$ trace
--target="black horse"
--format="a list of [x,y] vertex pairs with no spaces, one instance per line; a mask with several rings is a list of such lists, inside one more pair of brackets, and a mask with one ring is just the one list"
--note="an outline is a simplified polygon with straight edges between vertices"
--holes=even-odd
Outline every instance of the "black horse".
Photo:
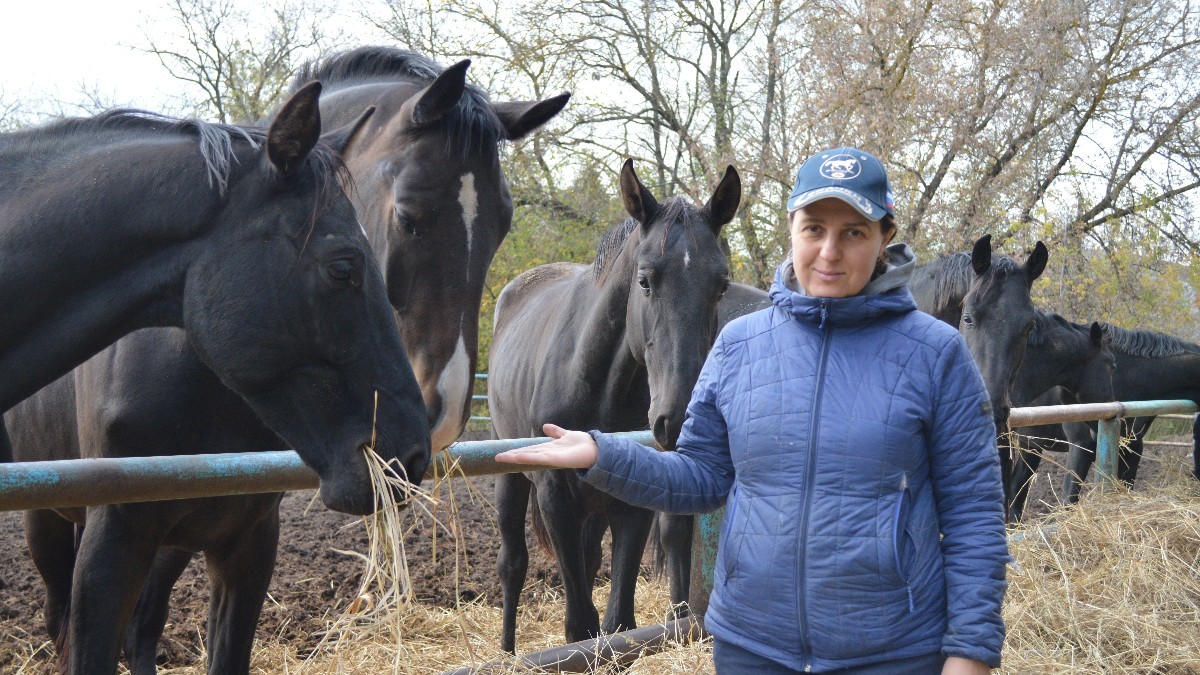
[[[1117,361],[1108,346],[1108,339],[1100,323],[1082,324],[1073,323],[1058,315],[1038,310],[1034,329],[1029,336],[1024,358],[1014,382],[1012,399],[1015,406],[1033,406],[1113,401],[1113,377]],[[1009,512],[1011,521],[1020,521],[1027,498],[1029,482],[1040,463],[1043,450],[1066,450],[1050,441],[1061,434],[1061,425],[1040,425],[1012,431],[1008,444],[1019,452],[1010,481],[1009,491],[1012,495]]]
[[[351,118],[373,104],[373,122],[363,127],[347,150],[346,160],[357,184],[353,199],[382,265],[405,345],[415,357],[431,423],[439,430],[434,443],[449,443],[465,422],[465,397],[474,366],[478,307],[485,268],[511,223],[512,205],[498,161],[498,143],[525,135],[557,113],[566,101],[565,95],[540,104],[489,104],[483,92],[465,83],[465,63],[444,71],[420,55],[381,48],[365,48],[304,68],[296,82],[315,74],[330,81],[320,108],[327,119]],[[162,330],[137,333],[75,372],[74,378],[42,393],[24,412],[32,446],[82,448],[104,455],[251,451],[280,446],[280,441],[196,359],[177,334]],[[121,517],[141,524],[142,547],[151,550],[161,544],[125,638],[125,652],[135,675],[155,672],[155,646],[165,621],[171,587],[196,550],[204,550],[213,584],[208,630],[209,672],[247,672],[254,629],[274,564],[278,523],[278,494],[120,507]],[[27,517],[35,554],[48,586],[48,607],[69,592],[69,579],[54,571],[54,548],[69,545],[62,519],[52,512],[34,512]],[[340,93],[356,91],[369,86],[377,97],[367,102]],[[36,414],[39,408],[60,407],[54,418]],[[80,426],[65,431],[60,417]],[[62,433],[65,443],[44,443]],[[424,332],[403,329],[415,321]],[[432,343],[449,344],[439,352]]]
[[[225,385],[241,394],[263,420],[285,438],[321,477],[321,498],[333,509],[364,514],[376,508],[360,446],[370,442],[378,418],[378,452],[420,476],[429,461],[429,434],[419,392],[387,304],[381,276],[341,185],[339,149],[352,139],[355,123],[330,139],[335,149],[320,143],[319,84],[314,82],[295,92],[266,130],[228,127],[122,110],[0,136],[0,297],[4,298],[6,320],[0,323],[0,411],[7,410],[125,334],[145,326],[182,326],[192,349]],[[106,583],[99,573],[88,582]]]
[[[1049,252],[1040,240],[1023,265],[1008,257],[994,255],[989,234],[976,241],[970,254],[958,253],[943,257],[916,270],[910,283],[910,288],[920,309],[959,329],[983,377],[998,433],[1006,428],[1011,402],[1011,389],[1026,348],[1027,337],[1034,327],[1035,311],[1030,295],[1031,285],[1044,272]],[[1013,470],[1011,457],[1005,446],[999,450],[1007,504],[1012,498],[1007,492]]]
[[[700,209],[681,197],[660,204],[641,184],[627,160],[620,176],[622,198],[631,218],[605,234],[593,265],[549,264],[524,272],[505,287],[497,302],[495,333],[489,363],[489,403],[495,435],[502,438],[541,436],[543,423],[551,422],[573,428],[619,431],[646,428],[648,419],[656,441],[665,450],[672,449],[680,431],[690,394],[717,331],[717,302],[728,285],[728,267],[718,242],[719,229],[735,215],[742,190],[737,172],[730,166],[707,204]],[[498,567],[504,590],[502,648],[514,652],[516,611],[529,560],[525,542],[525,516],[533,490],[534,528],[552,543],[564,584],[568,642],[595,636],[602,627],[590,596],[599,562],[600,533],[607,525],[612,531],[612,589],[603,625],[604,632],[634,627],[633,598],[637,573],[654,512],[629,506],[581,483],[573,471],[542,471],[498,476],[496,498],[501,539]]]
[[[1160,332],[1142,329],[1124,329],[1111,324],[1101,323],[1114,356],[1116,365],[1112,381],[1114,399],[1124,401],[1170,399],[1184,399],[1200,401],[1200,346]],[[1069,504],[1078,501],[1081,481],[1086,480],[1095,456],[1095,440],[1083,438],[1076,428],[1075,433],[1068,433],[1070,444],[1067,473],[1064,478],[1064,494]],[[1122,419],[1122,436],[1130,439],[1129,446],[1120,448],[1117,478],[1129,485],[1133,485],[1141,458],[1143,446],[1142,440],[1155,417]]]

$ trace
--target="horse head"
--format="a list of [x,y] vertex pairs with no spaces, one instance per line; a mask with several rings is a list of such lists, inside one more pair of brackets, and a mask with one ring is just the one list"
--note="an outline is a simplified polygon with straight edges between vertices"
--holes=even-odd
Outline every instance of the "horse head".
[[998,429],[1006,428],[1011,402],[1011,389],[1024,355],[1028,336],[1035,323],[1035,310],[1030,295],[1031,284],[1044,270],[1048,257],[1046,246],[1040,240],[1023,265],[1007,257],[993,255],[990,235],[985,235],[975,242],[971,255],[971,264],[976,276],[971,288],[963,300],[959,328],[980,370],[989,394],[993,415]]
[[568,103],[569,93],[534,102],[491,103],[483,92],[465,81],[469,59],[444,69],[419,54],[369,46],[342,54],[306,72],[310,76],[330,75],[337,89],[321,103],[326,114],[346,122],[368,106],[376,106],[376,113],[348,149],[346,161],[357,185],[353,198],[384,274],[388,295],[425,402],[434,447],[440,449],[457,439],[467,421],[477,359],[478,315],[488,267],[511,226],[514,205],[500,163],[500,143],[524,137],[554,117]]
[[[430,457],[429,431],[421,396],[392,314],[382,276],[354,210],[341,185],[344,170],[334,148],[320,141],[319,82],[301,87],[275,114],[258,157],[237,158],[242,168],[230,180],[213,229],[224,241],[201,252],[187,271],[181,309],[191,344],[226,385],[243,395],[267,425],[288,442],[320,477],[320,496],[334,510],[363,515],[377,508],[363,447],[370,446],[415,484],[422,479]],[[361,125],[362,120],[328,137],[337,144],[349,143]]]
[[719,243],[720,228],[734,217],[741,199],[741,181],[736,169],[730,165],[707,203],[701,208],[683,198],[673,198],[660,205],[635,175],[631,159],[626,161],[620,174],[620,188],[626,210],[638,224],[640,237],[630,237],[635,264],[626,267],[632,271],[626,317],[626,342],[635,359],[646,369],[650,392],[649,423],[659,447],[673,449],[681,428],[690,395],[717,332],[717,303],[729,285],[728,264]]

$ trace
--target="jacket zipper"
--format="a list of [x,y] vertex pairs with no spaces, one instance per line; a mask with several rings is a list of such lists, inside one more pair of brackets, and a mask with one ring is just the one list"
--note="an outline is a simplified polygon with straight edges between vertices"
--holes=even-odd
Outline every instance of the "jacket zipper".
[[806,468],[805,487],[801,521],[797,591],[801,636],[801,647],[803,654],[805,672],[811,672],[812,664],[810,640],[807,628],[805,593],[805,568],[807,536],[812,495],[815,478],[815,464],[817,439],[819,435],[819,416],[823,391],[825,369],[832,335],[826,324],[828,316],[828,309],[826,301],[820,301],[821,310],[819,328],[822,332],[822,342],[811,414],[812,420]]

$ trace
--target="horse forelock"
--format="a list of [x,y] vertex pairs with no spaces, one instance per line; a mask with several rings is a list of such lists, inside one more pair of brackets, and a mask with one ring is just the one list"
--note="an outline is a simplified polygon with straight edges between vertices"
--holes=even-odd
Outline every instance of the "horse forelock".
[[976,275],[971,290],[967,293],[972,296],[976,302],[982,302],[986,300],[993,289],[1000,285],[1004,280],[1017,273],[1023,273],[1023,267],[1010,257],[994,254],[991,258],[991,262],[987,272],[982,275]]
[[1048,343],[1057,336],[1068,336],[1090,340],[1090,325],[1077,324],[1056,313],[1050,312],[1035,308],[1035,317],[1033,327],[1028,337],[1028,345],[1034,347],[1039,347]]
[[[303,64],[298,70],[291,83],[292,93],[311,80],[320,80],[326,93],[343,88],[373,82],[397,82],[425,86],[445,70],[441,65],[418,53],[396,48],[377,46],[368,46],[341,52]],[[448,151],[455,145],[464,154],[488,149],[506,140],[507,131],[491,105],[486,93],[475,85],[468,83],[456,107],[438,123],[430,128],[446,129]]]
[[[687,198],[676,196],[663,201],[649,224],[651,229],[662,227],[658,237],[660,255],[665,254],[671,233],[675,232],[680,236],[686,236],[689,241],[694,241],[693,232],[695,228],[687,225],[695,219],[688,217],[700,211]],[[594,278],[598,284],[603,284],[608,272],[619,256],[633,232],[640,229],[638,221],[632,218],[628,218],[608,230],[601,238],[593,265]],[[684,223],[684,229],[680,232],[673,226],[678,223]]]
[[1145,358],[1159,358],[1189,354],[1200,354],[1200,345],[1188,342],[1167,334],[1145,329],[1126,329],[1101,321],[1100,326],[1108,340],[1110,349],[1129,356]]

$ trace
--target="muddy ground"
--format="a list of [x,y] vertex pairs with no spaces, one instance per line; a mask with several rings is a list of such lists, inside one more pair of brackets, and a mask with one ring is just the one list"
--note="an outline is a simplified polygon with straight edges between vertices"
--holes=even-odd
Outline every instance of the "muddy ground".
[[[313,491],[289,493],[282,503],[281,544],[269,598],[259,625],[259,637],[279,636],[301,649],[314,643],[313,635],[324,628],[326,616],[344,609],[357,590],[363,563],[336,550],[364,551],[366,539],[362,525],[353,518],[331,512],[318,503],[312,504]],[[493,480],[490,476],[469,479],[476,499],[469,497],[465,482],[455,484],[467,566],[455,573],[454,543],[442,533],[438,538],[436,564],[428,522],[408,538],[408,560],[419,600],[452,608],[458,599],[469,601],[483,596],[483,601],[499,606],[500,591],[493,568],[498,547],[491,504]],[[0,673],[49,673],[51,660],[41,617],[41,582],[27,555],[20,513],[0,511]],[[201,658],[199,648],[208,598],[202,558],[196,559],[177,585],[167,628],[160,650],[160,663],[176,666],[190,664]],[[1181,448],[1155,448],[1148,452],[1139,474],[1139,486],[1154,485],[1166,465],[1180,465],[1191,452]],[[1033,515],[1046,512],[1060,488],[1062,469],[1052,466],[1036,480],[1030,508]],[[531,562],[526,601],[558,578],[550,559],[536,553],[530,540]]]

